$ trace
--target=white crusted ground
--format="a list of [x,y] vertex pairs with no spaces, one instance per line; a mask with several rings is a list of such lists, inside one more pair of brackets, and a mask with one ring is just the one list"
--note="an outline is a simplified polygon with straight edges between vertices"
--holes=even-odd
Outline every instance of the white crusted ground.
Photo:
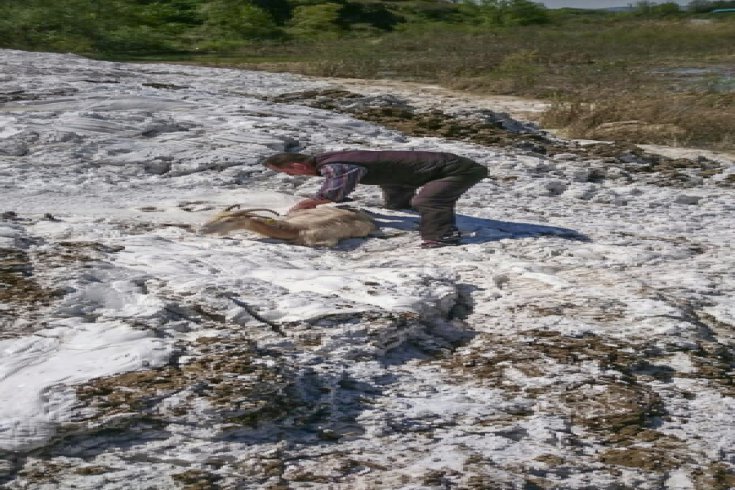
[[[9,489],[252,488],[418,489],[431,488],[729,488],[735,463],[735,403],[733,399],[734,251],[733,163],[723,159],[721,171],[688,188],[650,185],[571,153],[551,157],[436,138],[415,138],[344,115],[302,106],[265,102],[265,96],[329,87],[331,82],[279,74],[171,65],[106,63],[74,56],[2,50],[0,58],[0,208],[0,422],[0,483]],[[334,250],[298,247],[244,233],[225,238],[198,235],[195,228],[228,203],[283,210],[318,187],[319,180],[273,174],[257,164],[262,157],[284,149],[311,152],[351,148],[440,150],[460,153],[487,165],[491,175],[459,201],[459,225],[467,238],[461,247],[419,250],[415,214],[381,210],[378,191],[366,185],[355,193],[358,203],[376,214],[384,236],[344,242]]]

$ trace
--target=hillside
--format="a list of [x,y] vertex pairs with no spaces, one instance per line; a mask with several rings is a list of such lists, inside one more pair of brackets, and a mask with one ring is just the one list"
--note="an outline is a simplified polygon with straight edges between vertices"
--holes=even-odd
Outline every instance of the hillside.
[[[733,326],[735,322],[734,233],[735,162],[722,157],[666,158],[623,145],[563,140],[475,101],[440,99],[422,87],[407,95],[346,89],[332,80],[262,72],[177,65],[103,62],[72,55],[2,50],[0,158],[0,482],[6,489],[398,489],[469,488],[616,489],[725,489],[734,486]],[[382,210],[377,189],[362,185],[354,203],[373,214],[383,233],[328,249],[300,247],[244,233],[219,238],[196,233],[199,225],[230,203],[284,210],[319,187],[318,180],[272,173],[257,162],[284,148],[312,152],[347,148],[436,150],[459,153],[488,166],[489,176],[458,202],[459,224],[467,240],[458,248],[418,249],[415,213]]]
[[685,6],[639,2],[628,12],[579,9],[548,9],[527,0],[498,0],[479,3],[432,0],[268,0],[120,0],[108,2],[30,0],[26,2],[1,1],[0,48],[73,53],[106,60],[192,63],[198,65],[298,73],[317,76],[425,82],[480,95],[509,95],[543,99],[551,103],[540,119],[542,125],[572,137],[734,151],[735,111],[733,60],[735,53],[735,16],[711,13],[718,8],[735,7],[735,2],[696,0]]

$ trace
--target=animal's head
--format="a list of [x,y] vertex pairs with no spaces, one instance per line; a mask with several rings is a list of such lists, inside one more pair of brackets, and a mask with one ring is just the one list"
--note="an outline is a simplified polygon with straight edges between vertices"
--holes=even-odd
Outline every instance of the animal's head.
[[219,213],[200,227],[200,232],[207,234],[217,234],[224,235],[232,231],[240,229],[246,229],[250,227],[251,220],[255,219],[267,221],[272,219],[255,214],[259,211],[269,212],[278,215],[276,212],[268,209],[260,208],[241,210],[237,209],[240,205],[235,205],[227,208],[223,211]]

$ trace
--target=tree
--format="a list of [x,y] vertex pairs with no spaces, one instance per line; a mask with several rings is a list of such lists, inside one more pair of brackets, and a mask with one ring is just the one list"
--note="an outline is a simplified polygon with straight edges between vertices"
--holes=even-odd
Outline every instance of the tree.
[[676,15],[682,12],[678,4],[674,2],[668,2],[661,4],[657,4],[651,1],[640,1],[636,4],[633,12],[638,15],[647,16],[661,16]]
[[521,25],[542,24],[550,22],[547,10],[543,5],[526,0],[511,0],[504,8],[505,25]]
[[680,7],[677,3],[673,2],[667,2],[656,6],[655,11],[658,15],[665,15],[663,16],[672,15],[676,15],[682,12]]
[[325,3],[316,5],[304,5],[296,7],[293,12],[293,16],[289,24],[289,32],[298,37],[325,38],[332,38],[337,37],[340,31],[338,24],[340,13],[342,6],[335,3]]
[[279,30],[271,16],[264,10],[252,4],[246,0],[213,0],[203,6],[205,20],[203,28],[206,35],[222,40],[233,40],[262,39],[276,36]]
[[464,11],[481,24],[489,25],[506,26],[541,24],[549,22],[549,18],[547,10],[543,5],[526,0],[481,0],[477,2],[473,0],[465,0],[462,7]]
[[293,7],[288,0],[251,0],[251,3],[255,6],[267,12],[276,23],[278,25],[283,25],[292,15]]

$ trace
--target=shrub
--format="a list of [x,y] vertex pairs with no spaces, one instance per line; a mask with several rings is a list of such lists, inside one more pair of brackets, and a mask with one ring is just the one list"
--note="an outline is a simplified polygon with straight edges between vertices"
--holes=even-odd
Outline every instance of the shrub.
[[539,59],[538,52],[534,50],[523,49],[512,53],[504,57],[497,70],[499,74],[503,75],[513,83],[509,92],[523,92],[535,87],[541,74],[541,68],[538,63]]
[[649,1],[640,1],[635,5],[634,14],[641,16],[661,17],[664,16],[678,15],[682,13],[680,6],[674,2],[668,2],[659,4]]
[[336,3],[325,3],[317,5],[305,5],[297,7],[294,10],[292,19],[288,22],[288,32],[294,36],[315,39],[336,38],[340,31],[338,24],[339,17],[342,6]]
[[255,39],[265,39],[277,36],[280,32],[273,19],[266,11],[256,6],[243,3],[237,0],[214,0],[205,5],[204,9],[205,21],[202,27],[205,36],[217,41]]
[[465,0],[462,6],[463,11],[468,18],[475,22],[483,25],[500,26],[511,26],[541,24],[548,23],[550,19],[546,8],[542,5],[526,0],[481,0],[478,2],[474,0]]

